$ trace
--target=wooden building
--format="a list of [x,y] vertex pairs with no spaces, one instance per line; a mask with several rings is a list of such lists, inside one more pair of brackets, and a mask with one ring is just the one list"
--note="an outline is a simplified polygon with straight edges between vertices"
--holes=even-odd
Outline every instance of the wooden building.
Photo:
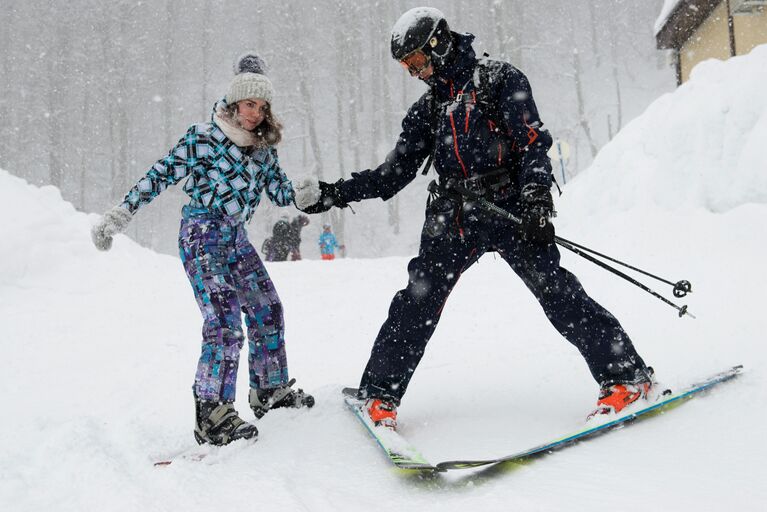
[[767,44],[767,0],[686,0],[668,1],[664,7],[668,12],[664,13],[656,25],[656,48],[673,50],[676,67],[676,76],[678,85],[688,80],[692,69],[698,63],[709,58],[726,59],[732,56],[746,54],[759,44]]

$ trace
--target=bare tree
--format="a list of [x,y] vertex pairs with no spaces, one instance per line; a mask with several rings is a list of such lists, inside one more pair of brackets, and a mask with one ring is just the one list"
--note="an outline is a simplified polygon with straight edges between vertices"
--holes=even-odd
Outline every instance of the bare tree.
[[11,31],[7,29],[11,24],[11,13],[16,9],[13,1],[7,8],[0,9],[0,24],[3,28],[0,32],[0,47],[6,51],[0,51],[0,117],[3,121],[0,125],[0,166],[4,165],[9,162],[11,162],[10,153],[13,124],[10,119],[12,82],[11,61],[12,56],[11,49]]
[[201,119],[205,119],[210,109],[210,105],[208,91],[208,81],[210,77],[211,33],[212,30],[210,26],[211,20],[211,0],[203,0],[202,18],[201,19],[202,25],[201,34],[202,34],[200,46],[201,54],[201,72],[202,76],[201,85],[201,104],[202,114]]
[[[349,56],[346,40],[346,34],[342,24],[336,24],[334,32],[335,51],[336,55],[335,63],[336,101],[336,141],[335,139],[337,165],[340,178],[346,178],[345,163],[345,149],[348,139],[344,130],[345,104],[344,99],[346,95],[347,86],[345,78]],[[345,218],[343,210],[336,210],[330,218],[340,239],[344,241],[345,231]],[[342,1],[338,1],[336,5],[339,18],[343,15],[345,7]]]
[[572,61],[573,77],[577,100],[578,122],[586,137],[591,151],[592,159],[596,156],[598,149],[591,132],[590,122],[586,113],[585,102],[583,93],[582,78],[582,73],[579,53],[576,47],[572,52]]
[[598,5],[597,0],[591,0],[587,2],[589,15],[589,26],[591,50],[592,54],[595,58],[596,66],[599,67],[601,62],[600,53],[600,49],[601,47],[597,33],[597,27],[599,23],[597,19],[596,11],[602,7]]
[[166,0],[165,9],[165,24],[168,30],[163,32],[162,51],[161,58],[163,63],[162,110],[164,139],[166,147],[170,147],[174,142],[175,135],[172,131],[173,109],[173,63],[174,21],[176,17],[176,0]]
[[[80,151],[79,180],[79,189],[78,198],[79,206],[82,210],[87,211],[88,205],[88,167],[90,162],[87,157],[88,151]],[[86,93],[83,97],[81,112],[81,126],[85,127],[89,126],[91,115],[91,99]]]
[[[383,44],[379,43],[375,49],[379,58],[378,66],[380,70],[381,82],[381,111],[383,123],[382,140],[384,144],[392,144],[394,136],[392,131],[393,119],[393,109],[392,86],[387,69],[390,58],[388,43],[390,35],[389,28],[395,23],[392,19],[391,10],[392,5],[388,2],[383,11],[384,22],[383,27],[385,29],[381,35],[381,40],[386,42]],[[389,224],[394,235],[400,234],[400,199],[397,194],[387,202]]]
[[[616,96],[616,108],[617,124],[615,128],[616,132],[620,130],[622,126],[623,109],[621,93],[621,86],[619,76],[617,49],[619,41],[614,24],[608,24],[609,41],[612,79],[614,83]],[[614,5],[610,4],[609,12],[617,19],[620,15]],[[611,134],[610,139],[613,138]]]
[[514,66],[521,69],[525,67],[524,49],[528,43],[522,38],[524,37],[522,29],[525,25],[525,7],[526,3],[519,0],[507,0],[497,7],[501,16],[501,19],[505,20],[502,26],[497,26],[496,33],[502,36],[502,49],[500,54],[504,60],[509,59]]
[[487,0],[487,4],[486,11],[489,15],[492,25],[495,45],[492,50],[494,53],[493,57],[502,60],[507,59],[506,50],[506,33],[508,25],[504,21],[504,5],[502,1],[498,0]]
[[65,181],[64,175],[65,171],[64,146],[62,142],[64,127],[66,123],[65,118],[68,114],[66,92],[68,88],[69,71],[68,67],[70,44],[67,31],[68,25],[63,23],[57,24],[52,33],[53,40],[49,46],[49,52],[45,57],[46,61],[50,63],[50,71],[47,75],[48,83],[46,94],[48,129],[48,167],[50,183],[61,189]]
[[[324,170],[323,159],[317,129],[316,113],[313,107],[308,77],[307,72],[309,68],[308,61],[304,53],[296,51],[294,47],[287,47],[285,50],[289,57],[286,61],[291,64],[291,75],[297,79],[298,90],[299,96],[298,100],[300,115],[303,116],[307,124],[309,142],[314,160],[314,169],[319,179],[323,179]],[[290,29],[294,37],[298,37],[301,32],[301,27],[299,26],[295,17],[289,14],[286,17],[290,24]]]

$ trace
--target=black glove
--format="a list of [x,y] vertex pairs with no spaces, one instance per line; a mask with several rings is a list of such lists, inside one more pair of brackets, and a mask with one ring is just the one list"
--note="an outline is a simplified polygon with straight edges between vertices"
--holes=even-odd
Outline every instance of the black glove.
[[340,185],[343,183],[344,179],[340,179],[335,183],[318,182],[320,195],[319,199],[316,203],[300,208],[304,213],[314,214],[324,212],[335,206],[341,208],[347,207],[348,203],[341,198],[340,191]]
[[553,208],[553,200],[549,189],[542,185],[532,184],[526,186],[522,192],[522,200],[524,207],[521,217],[522,222],[520,226],[523,240],[541,243],[550,243],[554,242],[555,232],[551,219],[556,215]]

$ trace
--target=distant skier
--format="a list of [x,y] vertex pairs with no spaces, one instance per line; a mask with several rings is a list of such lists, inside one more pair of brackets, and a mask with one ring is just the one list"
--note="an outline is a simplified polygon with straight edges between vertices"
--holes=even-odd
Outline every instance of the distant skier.
[[275,255],[274,248],[272,242],[272,238],[268,237],[263,241],[261,249],[265,261],[275,261]]
[[[442,12],[425,6],[407,11],[394,26],[391,36],[391,54],[410,74],[426,83],[430,89],[408,109],[396,147],[376,169],[353,173],[351,179],[330,183],[308,179],[297,186],[296,205],[309,214],[371,198],[390,199],[415,178],[421,164],[428,159],[427,167],[433,162],[439,179],[431,186],[418,256],[410,261],[408,286],[396,293],[359,384],[358,398],[366,401],[365,408],[373,423],[395,428],[398,406],[440,318],[445,302],[461,275],[486,252],[497,252],[533,293],[553,326],[580,351],[601,389],[595,413],[616,412],[650,392],[653,371],[647,367],[618,321],[586,294],[576,277],[560,266],[560,256],[554,240],[551,163],[547,155],[552,139],[542,125],[527,77],[509,63],[477,58],[472,45],[474,35],[451,32]],[[465,197],[467,189],[524,220],[521,228],[480,208]]]
[[322,260],[335,260],[335,248],[343,248],[344,246],[338,244],[336,237],[332,232],[331,224],[323,224],[323,231],[320,236],[318,242]]
[[290,222],[287,216],[283,216],[274,224],[271,237],[265,240],[262,246],[262,250],[267,261],[285,261],[289,260],[294,261],[301,260],[300,246],[301,240],[301,232],[302,228],[309,224],[309,218],[305,215],[299,215]]
[[284,215],[275,223],[272,229],[272,235],[261,249],[269,249],[264,251],[267,261],[286,261],[290,252],[289,238],[290,224],[288,216]]
[[301,230],[311,222],[306,215],[299,215],[291,220],[287,240],[287,244],[289,248],[289,257],[291,261],[297,261],[302,259],[300,250],[301,238]]
[[93,242],[99,250],[110,250],[114,235],[125,230],[136,211],[150,202],[169,186],[186,179],[184,190],[191,198],[189,204],[183,207],[179,239],[180,256],[203,316],[202,349],[193,386],[195,402],[195,438],[200,443],[223,445],[238,439],[254,438],[258,433],[255,426],[242,420],[234,407],[239,354],[244,342],[241,315],[245,313],[249,346],[250,406],[258,419],[272,408],[314,406],[314,397],[291,387],[294,380],[289,380],[284,338],[283,308],[270,277],[255,250],[248,240],[245,225],[251,218],[264,191],[275,205],[282,207],[292,204],[295,190],[280,166],[275,145],[282,139],[282,127],[272,113],[271,106],[274,93],[272,83],[263,73],[263,60],[249,53],[239,59],[227,95],[215,105],[211,122],[192,125],[174,148],[148,171],[128,193],[122,203],[107,211],[92,231]]

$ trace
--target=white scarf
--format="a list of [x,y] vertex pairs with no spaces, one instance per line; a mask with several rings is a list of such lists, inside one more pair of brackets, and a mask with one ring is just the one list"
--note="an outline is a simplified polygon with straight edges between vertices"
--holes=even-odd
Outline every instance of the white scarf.
[[242,147],[256,146],[258,143],[258,138],[254,133],[246,130],[231,120],[225,112],[220,108],[216,110],[214,117],[214,121],[227,137],[237,146]]

